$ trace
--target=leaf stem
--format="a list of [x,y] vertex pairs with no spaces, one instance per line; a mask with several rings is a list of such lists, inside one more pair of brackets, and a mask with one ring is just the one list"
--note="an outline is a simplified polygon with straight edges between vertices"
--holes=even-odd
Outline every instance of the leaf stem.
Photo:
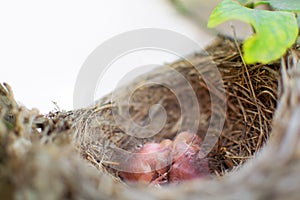
[[269,2],[267,1],[260,1],[253,3],[253,8],[254,8],[260,5],[269,5]]

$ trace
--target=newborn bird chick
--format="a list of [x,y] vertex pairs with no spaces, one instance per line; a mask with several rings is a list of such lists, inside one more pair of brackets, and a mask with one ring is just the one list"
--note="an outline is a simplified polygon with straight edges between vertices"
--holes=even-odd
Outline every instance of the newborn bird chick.
[[153,142],[144,144],[142,148],[137,153],[131,162],[129,162],[129,167],[132,172],[120,172],[120,177],[127,182],[136,182],[138,181],[153,185],[161,184],[166,182],[169,183],[176,183],[184,181],[203,177],[209,174],[209,168],[207,159],[201,157],[201,138],[195,134],[192,134],[188,132],[182,132],[175,137],[174,142],[168,139],[166,139],[159,143],[155,143]]
[[156,185],[161,182],[165,175],[171,162],[172,140],[164,140],[160,143],[146,143],[137,153],[134,158],[132,162],[129,163],[132,172],[120,172],[120,176],[127,182],[133,182],[140,181],[146,183],[150,183],[154,181]]
[[189,180],[203,177],[209,175],[209,170],[208,161],[204,158],[202,158],[200,150],[201,150],[200,146],[201,138],[195,134],[193,134],[186,132],[182,132],[175,138],[173,146],[173,163],[170,170],[169,175],[169,181],[172,182],[177,183],[185,180]]

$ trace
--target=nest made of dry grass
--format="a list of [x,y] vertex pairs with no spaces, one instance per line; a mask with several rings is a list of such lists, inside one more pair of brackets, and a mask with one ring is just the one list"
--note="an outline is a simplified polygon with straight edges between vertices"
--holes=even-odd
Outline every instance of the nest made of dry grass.
[[[278,62],[267,66],[244,66],[241,61],[235,43],[230,40],[222,38],[208,49],[223,75],[228,100],[225,126],[218,144],[209,155],[211,170],[217,175],[223,175],[222,179],[202,180],[187,182],[181,185],[159,188],[127,188],[110,168],[110,146],[115,145],[130,149],[147,141],[134,139],[125,134],[112,120],[111,111],[114,107],[114,103],[105,98],[96,105],[88,108],[66,112],[52,112],[46,116],[42,115],[36,110],[29,110],[20,106],[15,102],[12,91],[8,85],[0,88],[0,195],[6,199],[138,199],[142,198],[155,199],[174,199],[178,198],[193,199],[239,199],[244,197],[254,199],[297,199],[299,195],[300,183],[298,185],[300,164],[300,150],[299,146],[300,130],[298,121],[300,101],[299,50],[293,49],[282,61],[280,74]],[[165,109],[170,113],[176,107],[172,96],[164,88],[150,87],[136,93],[138,100],[148,103],[156,100],[162,93],[170,98],[162,98],[170,108]],[[153,140],[160,140],[164,137],[172,138],[176,132],[177,113],[175,111],[164,128],[165,134],[156,136]],[[205,88],[198,76],[190,76],[191,81],[197,90],[203,101],[205,93]],[[183,73],[188,71],[187,77],[194,74],[186,63],[178,62],[171,65]],[[244,162],[254,155],[265,143],[270,135],[269,143],[248,165]],[[138,95],[153,90],[162,90],[163,92],[153,93],[153,100],[149,100],[149,96]],[[132,109],[132,115],[137,116],[135,120],[144,119],[143,114],[139,114],[139,109]],[[119,99],[126,95],[126,90],[119,90]],[[236,166],[240,168],[237,172],[225,173]],[[198,132],[200,136],[205,127],[205,119]],[[277,97],[277,80],[280,80],[279,95]],[[274,118],[274,114],[277,98],[280,98]],[[199,55],[194,55],[195,60],[203,61]],[[138,106],[133,99],[133,106]],[[150,77],[159,74],[154,72]]]
[[[220,111],[220,115],[225,118],[225,124],[218,143],[207,157],[213,174],[221,176],[236,167],[240,166],[254,155],[263,145],[270,135],[272,117],[276,106],[277,96],[277,87],[279,75],[279,62],[267,65],[261,65],[245,66],[242,62],[238,44],[229,39],[219,38],[215,43],[206,49],[209,55],[199,53],[190,58],[193,63],[202,66],[203,73],[210,73],[210,65],[206,62],[211,58],[218,67],[223,79],[227,101],[227,112]],[[175,94],[167,88],[161,85],[154,85],[147,87],[140,87],[130,97],[131,103],[129,107],[132,119],[139,124],[147,124],[148,114],[150,106],[159,103],[165,108],[168,117],[167,122],[161,131],[152,138],[140,139],[130,136],[116,124],[112,112],[119,110],[109,95],[98,102],[94,108],[80,110],[80,119],[75,121],[77,130],[76,136],[81,146],[82,155],[96,165],[102,164],[108,170],[118,177],[117,171],[111,169],[117,164],[112,157],[114,153],[111,144],[133,152],[148,141],[159,141],[174,138],[181,128],[180,107]],[[210,95],[218,95],[216,91],[209,91],[206,83],[193,66],[185,60],[181,60],[168,66],[180,72],[192,86],[197,96],[201,112],[201,117],[197,135],[204,137],[209,125],[211,114],[211,106]],[[172,77],[167,72],[157,69],[151,73],[139,78],[129,85],[116,91],[117,98],[124,99],[129,98],[130,92],[138,83],[147,80],[157,80]]]

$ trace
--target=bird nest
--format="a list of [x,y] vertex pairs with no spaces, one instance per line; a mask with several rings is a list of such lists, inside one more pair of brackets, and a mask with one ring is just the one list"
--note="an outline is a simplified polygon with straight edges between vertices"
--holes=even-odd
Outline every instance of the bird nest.
[[[218,113],[218,117],[224,118],[224,125],[215,143],[205,157],[209,167],[209,177],[186,181],[178,185],[168,185],[161,187],[150,187],[140,184],[130,187],[125,184],[118,169],[121,159],[116,158],[116,149],[122,149],[128,152],[135,152],[143,145],[150,142],[160,142],[166,139],[173,140],[180,131],[189,131],[182,121],[180,103],[173,91],[162,85],[152,85],[138,88],[133,94],[129,92],[140,82],[149,80],[156,82],[163,79],[171,78],[172,74],[159,69],[138,78],[125,87],[117,89],[114,93],[117,100],[130,99],[130,104],[126,105],[134,122],[141,125],[149,124],[149,110],[155,103],[163,106],[167,115],[166,123],[154,136],[141,138],[130,135],[116,122],[114,115],[126,107],[111,100],[109,95],[90,107],[66,112],[62,111],[54,111],[45,116],[40,114],[37,110],[29,110],[17,104],[8,85],[0,88],[0,106],[1,110],[0,133],[0,192],[2,197],[22,199],[128,199],[146,198],[153,199],[188,199],[241,198],[245,196],[249,198],[268,198],[297,197],[300,186],[296,181],[300,178],[297,172],[300,168],[299,145],[300,128],[298,123],[300,91],[299,54],[298,49],[292,49],[281,62],[277,62],[267,65],[245,65],[241,57],[238,43],[226,38],[219,38],[210,46],[205,49],[209,55],[198,53],[189,58],[193,64],[183,60],[167,65],[181,73],[195,91],[201,113],[195,132],[203,140],[210,127],[210,122],[213,114]],[[211,65],[207,63],[208,58],[213,60],[222,77],[226,100],[225,108],[216,106],[217,110],[213,112],[211,96],[219,97],[219,90],[210,90],[210,85],[198,72],[194,66],[200,66],[203,74],[208,73],[212,81],[216,76],[210,71]]]

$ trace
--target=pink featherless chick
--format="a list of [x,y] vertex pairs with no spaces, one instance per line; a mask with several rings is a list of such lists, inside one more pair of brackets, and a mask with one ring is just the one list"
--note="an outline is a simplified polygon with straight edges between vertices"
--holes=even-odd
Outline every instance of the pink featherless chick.
[[174,141],[173,146],[173,163],[170,170],[169,175],[169,182],[174,183],[182,182],[182,181],[195,179],[198,178],[202,178],[210,174],[209,167],[207,159],[203,158],[200,151],[201,149],[201,138],[195,134],[192,134],[188,132],[182,132],[177,135]]
[[166,173],[171,162],[172,141],[170,140],[164,140],[160,143],[155,143],[153,142],[144,144],[142,147],[137,153],[135,157],[132,162],[128,163],[129,166],[132,172],[120,172],[120,176],[124,181],[129,182],[140,182],[156,184],[160,184],[160,182],[164,177]]

